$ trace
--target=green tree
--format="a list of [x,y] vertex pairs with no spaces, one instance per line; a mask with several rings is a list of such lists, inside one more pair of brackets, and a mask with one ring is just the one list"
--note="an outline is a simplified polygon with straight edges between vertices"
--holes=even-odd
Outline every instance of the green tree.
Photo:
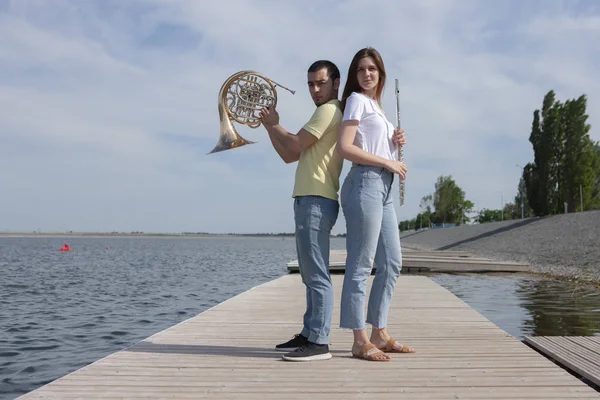
[[588,117],[586,113],[587,97],[583,95],[576,99],[568,100],[563,104],[556,100],[554,91],[550,90],[544,98],[541,112],[535,109],[530,137],[534,152],[534,161],[524,166],[522,179],[527,189],[519,192],[527,194],[527,202],[534,215],[541,216],[563,212],[565,201],[570,212],[578,210],[580,189],[583,194],[584,209],[595,208],[597,203],[595,199],[598,164],[597,148],[589,136],[590,126],[587,122]]
[[431,213],[433,209],[433,196],[434,195],[430,194],[425,196],[421,199],[420,208],[426,212],[427,212]]
[[561,203],[566,202],[568,211],[575,212],[581,203],[580,194],[580,185],[583,195],[584,206],[590,205],[596,176],[594,169],[595,153],[594,144],[589,137],[590,125],[586,123],[588,117],[586,113],[586,106],[587,100],[585,94],[574,100],[568,100],[564,105],[563,115],[564,143],[564,158],[560,182]]
[[432,198],[435,211],[432,217],[432,221],[438,223],[454,223],[459,224],[464,221],[468,220],[467,214],[471,211],[474,205],[471,201],[465,199],[465,193],[455,182],[451,176],[440,176],[435,185],[435,191]]
[[593,146],[594,151],[593,162],[593,169],[595,172],[595,178],[592,190],[591,198],[590,203],[590,209],[600,209],[600,142],[596,142]]
[[529,204],[527,193],[527,186],[524,177],[521,177],[520,181],[518,186],[517,193],[514,199],[514,203],[517,209],[517,214],[513,215],[513,219],[520,219],[522,214],[525,218],[529,217],[533,214],[531,208]]
[[500,210],[495,210],[487,209],[483,208],[485,209],[480,210],[478,214],[475,218],[475,222],[477,222],[481,224],[483,223],[501,221],[502,217],[502,211]]
[[417,227],[416,219],[411,219],[413,220],[406,220],[402,221],[399,223],[399,227],[400,231],[402,231],[415,230]]
[[464,200],[460,208],[460,224],[462,224],[467,223],[471,221],[470,217],[467,215],[469,214],[473,211],[474,207],[474,203],[472,201],[468,200]]
[[424,228],[429,228],[430,226],[431,216],[431,212],[422,212],[417,215],[411,222],[414,223],[414,229],[417,230]]
[[514,203],[509,202],[504,204],[503,212],[503,216],[504,220],[507,220],[520,219],[521,214],[520,213],[520,204]]
[[532,144],[534,152],[534,162],[527,165],[524,172],[524,177],[527,184],[530,203],[536,215],[541,216],[551,214],[556,203],[556,190],[557,186],[556,169],[556,158],[561,155],[556,149],[559,139],[561,110],[555,99],[555,93],[551,90],[544,98],[541,112],[535,109],[531,132],[529,140]]
[[419,228],[424,227],[430,227],[432,221],[433,209],[433,196],[434,195],[430,194],[423,197],[420,204],[420,208],[422,211],[416,218],[419,224]]
[[524,167],[522,179],[525,183],[526,189],[525,193],[526,195],[527,201],[532,209],[533,215],[541,215],[541,211],[544,206],[545,200],[542,195],[543,191],[543,187],[540,175],[534,163],[529,163]]

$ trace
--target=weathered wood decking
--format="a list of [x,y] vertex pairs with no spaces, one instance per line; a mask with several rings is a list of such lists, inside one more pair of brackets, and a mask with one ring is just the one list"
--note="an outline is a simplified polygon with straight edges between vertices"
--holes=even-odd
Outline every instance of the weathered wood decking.
[[412,399],[600,399],[600,394],[523,343],[503,331],[451,293],[425,276],[402,275],[398,282],[390,311],[388,329],[395,337],[417,349],[416,354],[394,354],[392,362],[368,362],[350,357],[352,334],[338,328],[342,275],[334,275],[335,300],[331,341],[332,360],[294,363],[281,360],[280,353],[272,350],[274,345],[300,331],[305,304],[305,289],[298,274],[290,274],[247,291],[167,330],[160,332],[130,348],[113,354],[26,395],[21,399],[115,399],[134,398],[157,399],[173,398],[186,399]]
[[[422,271],[467,272],[525,272],[529,271],[529,265],[524,263],[500,261],[482,257],[476,257],[469,253],[453,251],[423,251],[407,248],[403,248],[403,272]],[[330,271],[345,271],[346,250],[331,250],[329,266]],[[288,271],[293,272],[299,272],[298,260],[294,260],[287,264]]]
[[572,336],[568,337],[560,336],[527,336],[524,341],[534,347],[544,354],[553,359],[560,364],[593,383],[600,386],[600,337],[595,336],[593,337]]

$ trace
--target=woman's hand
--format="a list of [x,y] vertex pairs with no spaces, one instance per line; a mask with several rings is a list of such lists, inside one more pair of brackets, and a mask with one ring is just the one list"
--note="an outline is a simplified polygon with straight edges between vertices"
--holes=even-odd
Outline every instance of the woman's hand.
[[406,176],[407,169],[406,165],[403,162],[394,160],[389,160],[386,164],[385,168],[391,172],[397,174],[401,176],[402,180],[405,180]]
[[395,147],[396,147],[397,149],[398,145],[402,145],[406,144],[406,141],[403,129],[395,129],[393,134],[392,141]]

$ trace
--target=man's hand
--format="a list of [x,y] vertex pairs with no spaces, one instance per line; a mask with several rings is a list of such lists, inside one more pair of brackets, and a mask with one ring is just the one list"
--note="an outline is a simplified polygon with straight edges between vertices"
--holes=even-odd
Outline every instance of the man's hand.
[[263,108],[260,113],[261,118],[262,122],[265,126],[274,126],[279,124],[279,115],[278,113],[273,106],[269,106],[264,108]]
[[402,145],[406,144],[406,141],[403,129],[395,129],[393,135],[392,140],[395,147],[398,147],[398,145]]

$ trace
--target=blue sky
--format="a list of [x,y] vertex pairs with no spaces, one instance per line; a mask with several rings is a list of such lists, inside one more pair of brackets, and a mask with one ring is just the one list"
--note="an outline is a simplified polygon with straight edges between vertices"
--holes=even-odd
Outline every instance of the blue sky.
[[[66,0],[0,0],[0,192],[0,231],[51,231],[240,232],[292,232],[294,228],[291,195],[296,164],[285,165],[272,149],[265,130],[236,126],[241,135],[259,143],[208,156],[218,137],[217,93],[225,79],[238,70],[253,69],[296,91],[295,96],[280,88],[278,106],[283,127],[296,133],[315,110],[306,86],[306,70],[313,60],[325,58],[334,61],[342,72],[342,86],[353,54],[365,45],[377,48],[384,58],[389,80],[383,99],[386,112],[395,121],[394,78],[400,79],[402,119],[408,142],[403,153],[409,169],[404,207],[397,206],[399,220],[416,216],[421,198],[434,191],[434,184],[439,175],[451,175],[477,208],[497,208],[514,198],[521,172],[518,167],[534,159],[529,137],[533,111],[541,106],[543,96],[553,88],[561,101],[587,93],[592,138],[600,141],[600,66],[600,5],[595,1],[488,1],[482,0],[408,1],[229,1],[215,2],[175,0],[88,1]],[[345,232],[345,222],[341,212],[333,233]],[[344,166],[342,182],[349,168]]]

